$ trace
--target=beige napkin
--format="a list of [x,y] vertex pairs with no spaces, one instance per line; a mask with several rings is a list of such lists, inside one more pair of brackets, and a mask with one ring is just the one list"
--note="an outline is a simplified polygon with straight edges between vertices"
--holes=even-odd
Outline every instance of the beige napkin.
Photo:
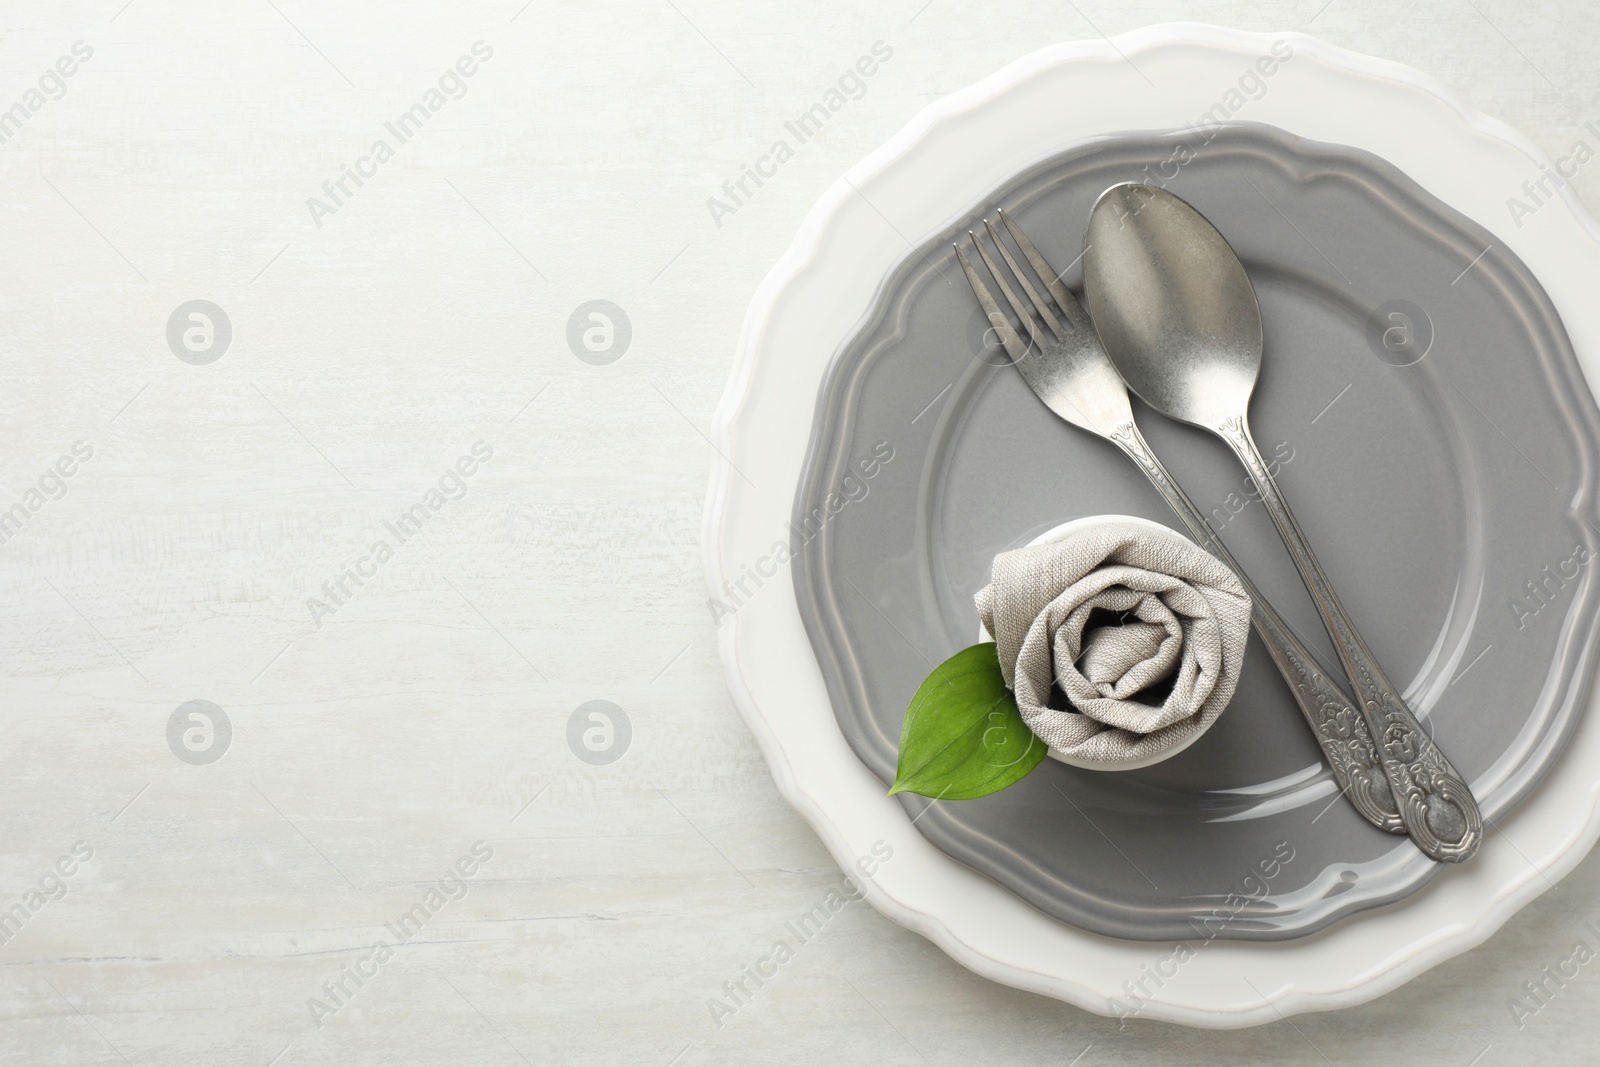
[[[995,637],[1002,672],[1029,727],[1052,747],[1081,764],[1116,769],[1148,763],[1185,745],[1212,725],[1235,691],[1250,626],[1251,602],[1236,574],[1191,542],[1163,528],[1110,521],[1081,527],[1060,540],[1003,553],[994,559],[991,584],[977,594],[976,604],[984,626]],[[1162,698],[1139,694],[1170,680],[1170,691]]]

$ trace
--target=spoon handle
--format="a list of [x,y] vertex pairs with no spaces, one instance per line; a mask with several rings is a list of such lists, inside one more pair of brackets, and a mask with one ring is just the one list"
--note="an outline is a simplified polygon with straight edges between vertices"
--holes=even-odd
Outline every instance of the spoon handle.
[[1108,436],[1139,466],[1199,544],[1235,572],[1251,597],[1253,623],[1317,740],[1339,788],[1365,820],[1391,833],[1406,833],[1368,726],[1338,685],[1319,669],[1313,656],[1259,590],[1144,439],[1131,419]]
[[1481,844],[1483,831],[1481,814],[1469,787],[1425,732],[1377,662],[1338,599],[1259,452],[1243,415],[1227,419],[1213,429],[1231,446],[1248,471],[1321,616],[1356,695],[1361,713],[1382,754],[1382,764],[1406,829],[1421,850],[1435,860],[1458,863],[1472,856]]

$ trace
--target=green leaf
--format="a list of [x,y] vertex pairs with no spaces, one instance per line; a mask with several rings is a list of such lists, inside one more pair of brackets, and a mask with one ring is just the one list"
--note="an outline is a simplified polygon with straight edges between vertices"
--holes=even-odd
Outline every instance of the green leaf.
[[1031,732],[1021,716],[1012,693],[1005,684],[994,643],[986,642],[962,650],[937,667],[920,686],[912,699],[903,725],[896,777],[889,793],[909,792],[940,799],[973,799],[996,792],[1027,776],[1047,755],[1047,745]]

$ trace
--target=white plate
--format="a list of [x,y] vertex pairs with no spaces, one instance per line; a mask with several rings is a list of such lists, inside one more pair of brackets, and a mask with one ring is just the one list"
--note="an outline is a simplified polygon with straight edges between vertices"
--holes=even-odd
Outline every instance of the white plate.
[[[929,845],[844,743],[797,610],[783,546],[822,371],[869,305],[874,290],[908,248],[944,227],[1005,178],[1071,144],[1114,131],[1179,129],[1207,115],[1269,123],[1309,138],[1364,148],[1388,159],[1441,199],[1486,227],[1534,271],[1557,306],[1589,379],[1600,356],[1600,310],[1591,297],[1600,276],[1600,230],[1567,190],[1532,214],[1513,220],[1506,201],[1552,165],[1526,137],[1468,108],[1432,79],[1401,65],[1348,52],[1298,34],[1256,34],[1185,23],[1141,30],[1108,41],[1051,46],[928,109],[836,184],[810,213],[790,250],[763,282],[747,315],[733,376],[718,412],[705,538],[707,576],[715,598],[735,610],[720,619],[720,648],[732,693],[789,801],[810,821],[841,866],[893,849],[867,881],[872,904],[982,975],[1105,1014],[1127,1013],[1210,1027],[1250,1026],[1302,1011],[1339,1008],[1367,1001],[1484,940],[1510,916],[1578,863],[1600,835],[1600,725],[1588,714],[1545,784],[1495,829],[1478,857],[1403,903],[1352,918],[1316,938],[1282,943],[1196,942],[1186,948],[1111,940],[1057,923]],[[1246,78],[1277,41],[1294,52],[1269,78]]]

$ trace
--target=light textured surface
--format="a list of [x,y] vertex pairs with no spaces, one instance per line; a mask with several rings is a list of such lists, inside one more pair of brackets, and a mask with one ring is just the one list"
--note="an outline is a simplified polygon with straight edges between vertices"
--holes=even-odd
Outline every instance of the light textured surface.
[[[0,357],[0,511],[21,503],[30,519],[0,544],[5,742],[0,748],[0,913],[22,905],[0,945],[0,1063],[1073,1063],[1592,1063],[1600,980],[1586,962],[1600,945],[1600,864],[1592,859],[1480,947],[1366,1007],[1228,1034],[1101,1018],[979,979],[859,903],[846,904],[803,942],[788,930],[842,879],[803,821],[782,803],[722,684],[696,549],[709,451],[704,436],[748,298],[821,190],[929,102],[1044,44],[1179,18],[1305,31],[1431,72],[1574,167],[1578,195],[1600,207],[1597,11],[1579,3],[1151,2],[736,5],[709,1],[316,5],[294,0],[188,5],[108,2],[7,4],[0,12],[0,113],[81,39],[94,53],[1,144],[4,357]],[[215,363],[186,364],[168,347],[168,317],[197,298],[226,310],[233,339]],[[597,298],[626,310],[632,340],[614,363],[588,363],[569,346],[569,317]],[[190,699],[221,706],[233,730],[223,758],[201,765],[177,757],[168,721]],[[387,129],[481,39],[493,52],[404,145]],[[786,129],[881,40],[893,53],[804,144]],[[335,201],[322,191],[384,138],[394,153]],[[428,921],[387,959],[369,948],[419,902]],[[728,212],[706,207],[748,165],[770,173]],[[723,987],[756,967],[777,974],[738,1004]],[[385,526],[420,502],[425,522],[403,541]],[[353,597],[322,591],[358,563],[367,575]],[[371,975],[336,999],[322,988],[350,966]],[[610,716],[615,763],[589,764],[604,734]],[[80,440],[91,457],[45,475]],[[309,196],[337,209],[313,219]]]

